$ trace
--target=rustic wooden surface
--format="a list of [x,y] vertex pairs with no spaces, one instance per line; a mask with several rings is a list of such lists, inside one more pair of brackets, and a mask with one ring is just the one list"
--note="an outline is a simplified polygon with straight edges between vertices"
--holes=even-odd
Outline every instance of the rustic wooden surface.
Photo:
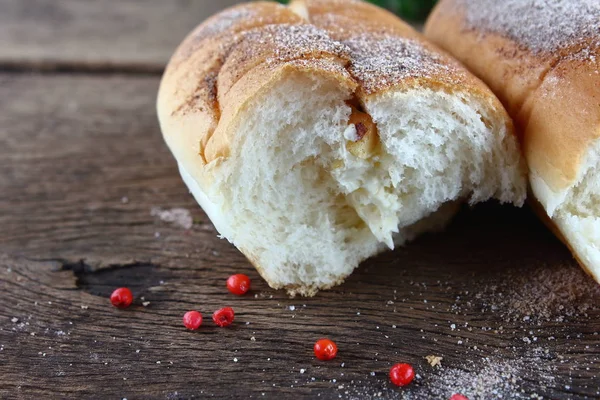
[[0,66],[13,69],[27,67],[36,69],[83,70],[147,71],[160,72],[175,48],[186,34],[202,20],[220,9],[238,2],[234,0],[42,0],[0,0]]
[[[464,211],[445,233],[425,236],[409,246],[368,261],[340,287],[309,299],[293,298],[269,289],[239,252],[216,236],[216,231],[188,193],[161,138],[153,106],[162,63],[187,28],[177,25],[154,26],[165,10],[187,23],[194,20],[187,12],[199,3],[146,1],[13,1],[0,1],[0,86],[0,369],[0,398],[89,398],[168,399],[191,398],[291,398],[356,399],[385,398],[444,399],[459,391],[473,399],[513,398],[600,399],[600,288],[581,272],[563,246],[546,231],[529,210],[487,205]],[[407,389],[392,388],[386,376],[390,366],[397,362],[412,362],[419,376]],[[195,218],[192,229],[181,228],[151,215],[155,207],[187,209]],[[341,349],[335,362],[319,362],[312,355],[312,343],[320,337],[332,337]],[[228,294],[224,286],[225,278],[241,271],[253,278],[253,292],[240,298]],[[130,286],[137,298],[135,306],[125,311],[112,308],[106,297],[117,286]],[[212,311],[228,304],[236,309],[236,323],[229,329],[218,329],[209,322]],[[199,332],[187,332],[181,324],[182,314],[192,308],[204,313],[206,324]],[[424,357],[431,355],[443,357],[441,366],[431,367]],[[136,21],[152,22],[152,27],[124,29]],[[101,17],[81,20],[95,8]],[[111,69],[89,69],[89,65],[112,65]],[[61,21],[55,7],[71,16]],[[50,60],[62,68],[48,68]]]

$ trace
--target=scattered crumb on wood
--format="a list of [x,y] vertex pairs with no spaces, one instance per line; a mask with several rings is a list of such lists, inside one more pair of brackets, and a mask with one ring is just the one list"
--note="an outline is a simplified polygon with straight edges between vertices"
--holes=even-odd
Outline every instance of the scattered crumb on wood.
[[158,218],[162,221],[170,223],[175,226],[185,229],[191,229],[194,223],[193,218],[189,210],[182,208],[163,209],[158,207],[155,207],[151,209],[150,215]]
[[432,367],[440,366],[441,368],[441,362],[443,358],[443,357],[433,355],[429,355],[425,357],[425,358],[431,366]]

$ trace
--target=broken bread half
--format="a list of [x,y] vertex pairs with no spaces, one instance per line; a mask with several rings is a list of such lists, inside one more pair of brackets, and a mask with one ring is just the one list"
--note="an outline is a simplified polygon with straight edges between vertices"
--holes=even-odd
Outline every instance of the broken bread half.
[[426,25],[427,37],[457,57],[490,86],[502,101],[515,121],[528,167],[533,206],[542,219],[571,250],[575,258],[596,281],[600,280],[600,0],[441,0]]
[[511,122],[502,106],[486,86],[449,57],[424,41],[413,29],[388,12],[360,1],[314,1],[295,1],[288,7],[265,1],[235,6],[207,20],[188,36],[174,54],[163,77],[158,96],[158,112],[164,137],[178,162],[183,179],[219,232],[245,254],[272,288],[285,288],[292,294],[309,295],[341,283],[364,259],[411,239],[419,233],[442,228],[463,201],[475,203],[492,198],[521,206],[526,195],[525,170]]

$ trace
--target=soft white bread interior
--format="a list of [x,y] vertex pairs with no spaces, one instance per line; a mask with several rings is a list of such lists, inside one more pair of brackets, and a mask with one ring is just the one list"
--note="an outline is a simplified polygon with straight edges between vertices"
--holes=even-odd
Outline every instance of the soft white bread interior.
[[596,140],[587,151],[582,161],[577,178],[568,188],[559,192],[552,191],[540,176],[532,176],[531,182],[538,199],[544,202],[546,212],[558,229],[557,235],[570,247],[579,263],[600,283],[600,141]]
[[504,1],[456,0],[441,0],[426,24],[426,36],[462,61],[491,87],[506,106],[516,123],[530,173],[530,185],[536,200],[541,206],[536,209],[559,237],[569,246],[580,264],[600,283],[600,137],[600,3],[596,0],[508,0]]
[[[164,137],[178,161],[182,177],[219,232],[243,252],[272,287],[308,296],[342,282],[362,260],[426,231],[441,229],[456,211],[461,201],[478,202],[493,198],[520,206],[525,198],[525,172],[512,124],[500,103],[483,84],[442,53],[423,42],[419,35],[390,14],[373,6],[354,1],[297,1],[289,8],[269,3],[253,3],[230,9],[203,24],[182,44],[166,71],[159,93],[158,110]],[[365,25],[349,34],[349,27],[356,26],[356,18],[377,25],[377,33]]]

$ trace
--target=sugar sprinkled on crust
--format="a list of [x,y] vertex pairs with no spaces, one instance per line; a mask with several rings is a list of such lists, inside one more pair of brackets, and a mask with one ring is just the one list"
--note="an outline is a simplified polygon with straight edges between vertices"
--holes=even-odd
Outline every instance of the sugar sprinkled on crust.
[[267,62],[283,62],[297,59],[301,59],[308,54],[316,55],[331,54],[341,57],[345,57],[348,51],[346,47],[339,42],[332,40],[325,31],[319,29],[312,25],[296,25],[281,24],[277,25],[271,25],[244,33],[244,40],[248,41],[254,51],[260,51],[260,46],[265,45],[271,54],[267,58]]
[[421,44],[413,40],[391,35],[384,35],[376,36],[371,34],[355,36],[344,42],[349,47],[352,62],[348,70],[360,83],[365,93],[370,94],[381,89],[398,83],[411,78],[425,79],[444,76],[448,80],[452,79],[455,83],[462,72],[448,64],[448,62],[439,55],[428,50]]
[[562,48],[584,44],[591,40],[591,46],[600,47],[600,2],[594,0],[460,0],[459,4],[464,7],[468,25],[475,29],[502,34],[527,47],[535,53],[544,52],[552,52]]
[[[449,59],[429,50],[419,41],[399,36],[384,30],[378,34],[355,34],[345,40],[334,40],[330,32],[312,24],[301,22],[296,15],[283,6],[275,5],[268,6],[272,15],[268,20],[261,16],[261,8],[267,5],[243,5],[226,10],[202,25],[179,51],[183,58],[203,43],[204,39],[219,37],[220,44],[213,50],[219,53],[216,57],[214,69],[206,73],[197,90],[190,91],[189,97],[179,111],[183,113],[201,108],[198,98],[218,111],[217,81],[228,82],[227,87],[219,87],[227,91],[246,72],[255,65],[246,63],[250,60],[260,60],[259,53],[266,64],[275,66],[300,60],[305,68],[319,68],[327,64],[318,60],[325,58],[337,58],[367,95],[401,84],[412,78],[422,80],[437,80],[453,85],[462,83],[466,77],[464,71],[454,67]],[[234,70],[234,75],[223,76],[221,68],[226,63],[233,66],[247,65]],[[328,15],[327,18],[336,19],[336,15]]]

